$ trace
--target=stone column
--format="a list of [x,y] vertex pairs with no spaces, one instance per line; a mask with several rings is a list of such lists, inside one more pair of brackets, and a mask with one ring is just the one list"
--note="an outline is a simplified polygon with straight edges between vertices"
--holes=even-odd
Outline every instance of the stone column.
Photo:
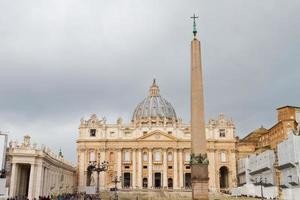
[[182,149],[179,149],[179,186],[182,190],[183,186],[183,154]]
[[49,169],[47,168],[43,169],[45,170],[44,184],[43,195],[46,195],[44,196],[48,195],[49,189],[48,185],[50,184],[48,184],[49,180]]
[[138,175],[137,180],[137,185],[140,190],[142,187],[142,150],[140,149],[138,149],[138,162],[137,177]]
[[177,149],[174,149],[173,154],[174,167],[173,168],[173,187],[174,189],[178,189],[178,184],[179,186],[178,181],[178,161],[177,157],[178,157],[177,153]]
[[79,166],[78,166],[79,168],[78,177],[79,175],[78,180],[79,178],[78,183],[78,191],[80,191],[79,189],[84,187],[85,185],[86,187],[86,179],[84,175],[85,170],[86,171],[85,167],[86,161],[85,153],[85,149],[80,149],[78,150],[80,155],[79,158]]
[[163,188],[167,188],[168,186],[168,182],[167,178],[168,180],[167,171],[167,167],[168,169],[167,162],[167,149],[163,149]]
[[35,184],[36,185],[35,189],[35,193],[34,197],[37,198],[42,195],[43,178],[43,168],[42,163],[38,165],[37,168],[37,176]]
[[[122,164],[122,153],[121,149],[117,149],[117,174],[118,178],[122,176],[122,168],[121,170]],[[120,181],[117,185],[118,188],[121,188],[121,185],[123,185]]]
[[151,189],[152,187],[152,182],[153,178],[152,171],[152,149],[149,149],[148,164],[149,162],[148,167],[148,188]]
[[16,181],[17,175],[17,165],[18,164],[14,163],[12,165],[12,170],[10,182],[10,188],[9,195],[10,197],[14,197],[15,195],[16,186],[17,182],[16,184],[17,179]]
[[133,161],[132,166],[132,188],[135,189],[137,185],[136,184],[136,149],[133,149],[132,152],[132,163]]
[[213,192],[217,192],[216,181],[216,173],[218,173],[218,171],[216,171],[215,166],[216,165],[215,162],[216,160],[215,153],[216,152],[212,149],[208,151],[207,155],[210,162],[208,168],[209,166],[208,170],[210,179],[209,180],[210,190]]
[[[193,16],[194,20],[194,28],[193,32],[194,34],[194,38],[191,43],[191,141],[192,153],[196,156],[206,156],[206,144],[204,108],[204,102],[202,73],[201,54],[200,41],[196,37],[197,31],[196,29],[195,16]],[[195,200],[208,200],[208,164],[204,162],[200,163],[193,163],[191,166],[192,190],[192,198]]]
[[34,198],[34,191],[35,175],[35,165],[33,164],[31,164],[30,171],[29,185],[28,188],[28,199],[30,200]]
[[[106,172],[100,172],[100,180],[99,184],[101,186],[99,186],[100,188],[98,189],[105,189],[106,185]],[[106,161],[106,150],[107,149],[103,148],[99,150],[100,154],[100,162],[101,163],[104,161]],[[98,178],[97,177],[96,175],[93,177],[96,177],[96,179]],[[99,158],[98,158],[97,158],[94,160],[99,159]],[[95,179],[96,183],[97,181],[97,180],[96,181]],[[93,173],[95,174],[97,173]]]

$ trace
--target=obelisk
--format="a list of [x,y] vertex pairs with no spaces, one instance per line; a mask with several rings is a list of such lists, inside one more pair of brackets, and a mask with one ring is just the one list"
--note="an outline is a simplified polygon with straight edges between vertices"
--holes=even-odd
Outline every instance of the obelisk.
[[202,71],[201,56],[201,51],[200,42],[197,38],[197,32],[195,19],[197,18],[194,14],[193,19],[193,33],[194,37],[191,43],[191,130],[192,154],[191,158],[192,192],[192,196],[193,200],[208,200],[208,161],[206,151],[205,121],[204,116],[204,99]]

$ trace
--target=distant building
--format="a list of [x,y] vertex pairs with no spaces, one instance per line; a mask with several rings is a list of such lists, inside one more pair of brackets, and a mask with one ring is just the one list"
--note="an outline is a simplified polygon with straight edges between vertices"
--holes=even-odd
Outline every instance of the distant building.
[[6,185],[9,189],[9,197],[28,197],[30,200],[34,198],[38,199],[39,196],[45,196],[53,194],[72,193],[76,190],[75,182],[76,178],[76,170],[70,162],[64,160],[62,153],[56,155],[47,147],[38,148],[36,144],[31,144],[30,138],[27,134],[24,138],[23,143],[19,144],[16,142],[10,142],[7,154],[8,155],[7,169],[7,183]]
[[[160,95],[158,85],[154,82],[150,88],[149,95],[137,105],[133,113],[132,121],[128,124],[124,123],[121,118],[117,120],[117,124],[107,124],[105,118],[99,119],[95,114],[86,120],[82,119],[79,128],[79,134],[77,142],[78,168],[78,186],[79,191],[83,191],[87,185],[96,185],[96,176],[95,172],[90,178],[87,174],[87,167],[91,161],[109,161],[109,167],[107,172],[100,173],[100,189],[108,189],[115,186],[112,181],[115,176],[122,176],[122,180],[117,187],[130,190],[139,189],[148,189],[189,190],[191,186],[191,171],[190,166],[191,140],[191,135],[190,124],[184,124],[181,119],[177,117],[175,110],[171,104]],[[227,118],[221,113],[217,119],[210,119],[206,126],[206,133],[209,164],[209,189],[214,192],[223,191],[227,191],[236,186],[236,158],[237,154],[236,147],[235,126],[232,120]]]
[[292,106],[285,106],[283,107],[277,108],[277,123],[271,127],[272,128],[267,129],[262,126],[262,127],[255,130],[242,139],[239,140],[237,147],[239,153],[238,156],[240,158],[246,157],[246,156],[254,153],[258,153],[268,149],[276,149],[277,144],[287,139],[289,131],[297,129],[297,126],[300,121],[300,107]]
[[286,199],[296,199],[296,195],[300,195],[299,179],[300,173],[299,168],[300,156],[300,139],[299,132],[300,112],[300,108],[293,106],[285,106],[277,109],[278,113],[278,122],[268,130],[262,127],[252,132],[243,139],[239,140],[238,145],[239,157],[237,165],[237,172],[238,188],[233,189],[232,192],[236,195],[259,196],[263,195],[264,197],[273,198],[280,196],[282,196]]

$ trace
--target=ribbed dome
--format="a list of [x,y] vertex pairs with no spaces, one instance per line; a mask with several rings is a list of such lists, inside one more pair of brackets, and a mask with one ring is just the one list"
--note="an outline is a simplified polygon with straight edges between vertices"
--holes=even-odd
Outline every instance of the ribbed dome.
[[168,120],[173,120],[177,121],[177,117],[174,109],[170,103],[162,97],[160,96],[159,92],[159,88],[156,84],[155,78],[151,87],[150,86],[149,94],[142,102],[138,104],[134,111],[132,119],[134,121],[139,120],[137,121],[142,121],[150,119],[150,118],[155,119],[159,119],[163,120],[164,118]]

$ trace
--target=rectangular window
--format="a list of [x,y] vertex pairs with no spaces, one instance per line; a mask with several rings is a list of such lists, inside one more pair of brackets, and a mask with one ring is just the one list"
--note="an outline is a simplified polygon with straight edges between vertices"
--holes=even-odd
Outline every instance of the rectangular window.
[[221,152],[221,162],[226,162],[226,153],[225,152]]
[[125,151],[124,154],[124,160],[125,162],[129,162],[131,160],[130,156],[130,152],[129,151]]
[[96,129],[90,129],[90,137],[95,137],[96,135]]
[[219,137],[226,137],[225,133],[225,129],[219,129]]
[[169,133],[171,136],[172,132],[173,131],[168,131],[168,135]]
[[89,162],[90,161],[92,162],[95,161],[95,151],[94,150],[90,150]]
[[147,166],[143,166],[143,169],[147,169]]
[[161,160],[161,152],[160,151],[156,151],[154,155],[154,161],[156,162],[160,162]]
[[190,160],[190,154],[191,153],[187,152],[185,154],[185,162],[189,162]]
[[123,133],[126,135],[124,136],[130,136],[131,134],[132,133],[127,131]]
[[173,167],[172,166],[168,166],[168,169],[172,169]]

